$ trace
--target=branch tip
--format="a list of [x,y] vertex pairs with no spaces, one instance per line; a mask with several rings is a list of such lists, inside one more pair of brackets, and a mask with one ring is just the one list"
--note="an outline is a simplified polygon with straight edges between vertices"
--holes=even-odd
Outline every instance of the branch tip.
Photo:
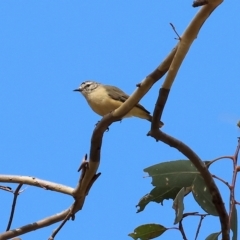
[[208,4],[208,0],[197,0],[193,2],[192,6],[195,7],[203,6]]
[[178,37],[179,38],[175,38],[175,39],[180,41],[181,39],[181,38],[177,31],[176,30],[175,26],[171,23],[170,24],[173,30],[176,34]]

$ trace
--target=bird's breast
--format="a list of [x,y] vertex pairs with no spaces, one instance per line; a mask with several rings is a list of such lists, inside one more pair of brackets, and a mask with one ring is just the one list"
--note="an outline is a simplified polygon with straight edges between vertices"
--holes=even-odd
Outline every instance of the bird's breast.
[[93,111],[102,116],[103,116],[111,112],[117,108],[121,105],[121,102],[114,100],[110,97],[105,89],[101,86],[102,87],[99,87],[85,97]]

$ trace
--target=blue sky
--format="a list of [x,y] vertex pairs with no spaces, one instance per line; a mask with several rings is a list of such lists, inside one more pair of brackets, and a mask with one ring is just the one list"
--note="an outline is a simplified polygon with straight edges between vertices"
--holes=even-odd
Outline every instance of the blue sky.
[[[1,173],[31,176],[75,187],[78,179],[77,169],[84,154],[89,152],[91,135],[95,124],[101,118],[91,111],[83,97],[73,91],[83,80],[90,79],[119,87],[129,94],[135,90],[135,86],[158,65],[176,44],[175,35],[168,22],[173,23],[180,35],[184,30],[198,10],[191,7],[192,1],[153,1],[58,1],[26,1],[0,1],[0,97],[1,125],[0,129]],[[163,131],[189,144],[203,160],[210,160],[220,156],[234,153],[240,132],[235,125],[240,118],[239,69],[240,56],[239,39],[239,2],[225,1],[211,16],[204,25],[188,54],[178,74],[170,94],[162,119],[165,124]],[[102,149],[100,171],[102,175],[93,186],[82,211],[78,213],[74,222],[68,222],[57,236],[58,240],[80,238],[85,240],[100,239],[130,239],[127,234],[140,224],[151,223],[160,223],[167,227],[173,226],[174,213],[171,200],[165,201],[163,207],[153,203],[148,205],[144,212],[137,214],[135,206],[141,197],[152,189],[150,178],[144,178],[143,169],[156,163],[186,158],[175,150],[146,136],[150,126],[148,121],[132,118],[112,125],[109,132],[105,133]],[[25,186],[26,190],[19,198],[16,213],[12,227],[16,228],[59,212],[70,206],[72,199],[61,194]],[[1,201],[2,205],[0,229],[4,232],[11,207],[12,195],[1,191]],[[230,161],[226,160],[211,167],[214,173],[230,181],[232,170]],[[140,102],[150,111],[153,111],[161,79]],[[208,234],[219,230],[218,219],[210,218],[203,223],[199,239],[204,239]],[[47,239],[58,224],[24,235],[21,239]],[[189,218],[184,223],[188,238],[193,240],[198,222],[197,218]],[[202,211],[193,201],[190,195],[186,198],[186,211]],[[167,232],[159,239],[182,239],[177,230]],[[226,204],[228,199],[226,188],[220,184],[221,189],[225,195]],[[236,195],[240,202],[240,193]]]

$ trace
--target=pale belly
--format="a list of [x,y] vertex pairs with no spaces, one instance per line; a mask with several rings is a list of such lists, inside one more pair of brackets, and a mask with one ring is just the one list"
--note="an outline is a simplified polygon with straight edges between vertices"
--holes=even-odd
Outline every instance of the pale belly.
[[88,96],[87,100],[93,111],[102,116],[103,116],[111,112],[120,106],[122,103],[118,101],[114,100],[110,98],[104,89],[101,88],[96,90],[91,94],[89,95]]
[[91,107],[93,111],[102,116],[103,116],[111,112],[117,108],[119,107],[115,105],[117,104],[112,104],[111,101],[104,99],[99,99],[96,101],[95,99],[94,101],[88,100],[88,102]]

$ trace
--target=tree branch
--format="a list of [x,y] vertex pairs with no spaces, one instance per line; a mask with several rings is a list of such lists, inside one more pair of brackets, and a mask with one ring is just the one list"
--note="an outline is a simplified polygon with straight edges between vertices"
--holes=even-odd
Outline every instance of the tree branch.
[[170,90],[179,69],[192,43],[196,37],[201,28],[203,24],[212,12],[223,1],[219,0],[213,0],[209,1],[208,5],[203,6],[191,22],[182,36],[178,46],[177,51],[172,62],[165,80],[163,85],[159,92],[159,94],[154,111],[152,124],[151,129],[148,135],[153,136],[156,140],[160,140],[168,145],[177,149],[183,154],[191,161],[201,174],[204,179],[207,186],[212,196],[213,205],[214,204],[219,215],[221,225],[223,240],[229,240],[229,219],[220,193],[210,173],[206,167],[196,153],[186,145],[178,140],[164,133],[158,129],[157,124],[161,118]]
[[33,177],[26,176],[10,175],[0,175],[0,182],[15,183],[16,183],[34,186],[45,189],[45,190],[49,190],[70,195],[72,195],[74,189],[70,187],[60,184],[48,181],[47,181]]
[[232,216],[236,201],[235,200],[235,190],[237,174],[238,171],[237,168],[238,155],[240,148],[240,138],[238,138],[238,144],[237,148],[233,157],[233,171],[232,182],[230,190],[230,204],[229,219],[229,223],[230,225],[231,221]]
[[43,219],[36,222],[31,223],[21,227],[7,231],[3,233],[0,233],[0,240],[5,240],[10,239],[17,236],[36,230],[41,228],[46,227],[62,220],[66,217],[69,212],[69,209],[66,210],[60,213]]
[[182,142],[162,132],[158,129],[157,129],[149,131],[149,135],[153,137],[157,140],[159,140],[177,149],[191,161],[200,173],[203,178],[204,178],[206,186],[207,186],[212,196],[212,201],[215,206],[220,218],[221,225],[223,237],[224,240],[228,240],[229,238],[229,232],[228,215],[225,208],[224,203],[221,196],[219,191],[210,173],[205,165],[194,151]]

